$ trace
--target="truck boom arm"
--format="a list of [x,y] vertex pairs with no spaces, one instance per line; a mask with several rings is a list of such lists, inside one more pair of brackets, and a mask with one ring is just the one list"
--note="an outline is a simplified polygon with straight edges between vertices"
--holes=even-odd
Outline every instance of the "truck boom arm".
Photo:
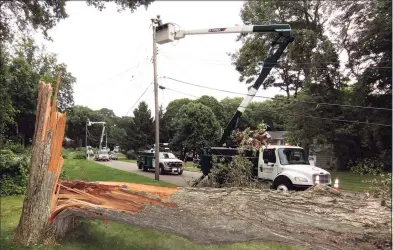
[[156,27],[156,42],[159,44],[163,44],[184,38],[187,35],[210,34],[242,33],[270,33],[272,32],[278,34],[278,37],[271,43],[271,47],[265,60],[260,75],[248,91],[248,95],[244,98],[231,120],[226,127],[220,141],[220,145],[225,144],[228,137],[236,127],[239,119],[250,103],[260,87],[269,74],[272,68],[276,65],[278,60],[288,45],[294,41],[294,39],[291,28],[289,24],[254,25],[246,26],[241,26],[222,28],[216,28],[192,30],[180,30],[176,31],[174,23],[168,23]]
[[249,89],[247,96],[245,96],[231,120],[227,125],[222,136],[220,141],[220,145],[224,145],[228,137],[231,133],[236,127],[238,123],[239,119],[244,112],[255,96],[258,90],[265,80],[269,74],[272,69],[276,65],[278,60],[286,48],[294,39],[293,35],[288,36],[284,36],[281,34],[279,34],[278,38],[272,42],[270,49],[266,58],[263,64],[261,72],[254,84]]

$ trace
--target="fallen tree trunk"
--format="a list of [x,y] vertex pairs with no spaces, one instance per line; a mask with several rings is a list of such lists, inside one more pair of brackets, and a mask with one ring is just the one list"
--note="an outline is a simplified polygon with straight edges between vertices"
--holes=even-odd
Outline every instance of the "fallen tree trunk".
[[58,202],[50,217],[51,228],[60,236],[65,234],[63,223],[69,221],[74,217],[81,217],[115,221],[144,228],[152,229],[184,236],[202,244],[225,243],[244,241],[271,241],[317,249],[390,249],[391,224],[390,207],[381,206],[380,201],[374,199],[360,200],[355,198],[345,197],[337,191],[327,187],[318,185],[305,192],[285,193],[268,190],[242,189],[238,188],[221,189],[203,188],[182,188],[160,187],[130,183],[104,182],[89,183],[77,181],[63,181],[60,188]]

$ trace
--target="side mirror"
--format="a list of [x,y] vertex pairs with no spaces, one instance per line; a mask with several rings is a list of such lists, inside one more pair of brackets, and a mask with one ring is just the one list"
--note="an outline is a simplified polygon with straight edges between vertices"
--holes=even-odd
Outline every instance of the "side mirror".
[[264,163],[267,164],[269,163],[267,159],[264,159]]

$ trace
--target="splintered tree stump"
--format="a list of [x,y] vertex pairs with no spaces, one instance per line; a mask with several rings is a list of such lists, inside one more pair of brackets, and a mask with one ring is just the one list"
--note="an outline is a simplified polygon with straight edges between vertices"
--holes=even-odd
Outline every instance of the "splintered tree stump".
[[60,80],[60,74],[58,74],[56,87],[52,102],[51,103],[52,89],[51,85],[40,81],[36,115],[35,130],[33,141],[33,145],[30,163],[27,193],[23,205],[22,214],[15,235],[15,240],[25,245],[37,243],[41,241],[45,234],[51,209],[54,205],[56,198],[54,194],[56,190],[63,160],[61,156],[62,143],[64,135],[66,120],[66,115],[56,111],[56,103]]
[[250,241],[272,241],[315,249],[389,249],[391,232],[390,215],[390,208],[381,205],[379,200],[373,199],[362,200],[344,196],[339,192],[326,186],[318,185],[305,192],[283,193],[278,191],[234,188],[223,189],[162,187],[140,184],[116,182],[96,182],[62,181],[56,208],[52,212],[49,220],[52,225],[60,224],[67,218],[79,217],[114,221],[143,228],[151,229],[183,236],[202,244],[227,243]]

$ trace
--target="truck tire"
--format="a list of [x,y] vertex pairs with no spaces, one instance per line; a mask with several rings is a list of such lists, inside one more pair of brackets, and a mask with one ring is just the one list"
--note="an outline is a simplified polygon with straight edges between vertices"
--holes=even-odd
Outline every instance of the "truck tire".
[[273,186],[272,184],[273,188],[274,189],[283,191],[287,191],[294,190],[294,187],[292,183],[287,177],[283,176],[279,176],[275,181],[274,179]]
[[164,175],[165,171],[164,173],[164,167],[161,163],[159,166],[159,173],[160,175]]
[[180,170],[178,173],[178,175],[182,175],[183,174],[183,170]]

